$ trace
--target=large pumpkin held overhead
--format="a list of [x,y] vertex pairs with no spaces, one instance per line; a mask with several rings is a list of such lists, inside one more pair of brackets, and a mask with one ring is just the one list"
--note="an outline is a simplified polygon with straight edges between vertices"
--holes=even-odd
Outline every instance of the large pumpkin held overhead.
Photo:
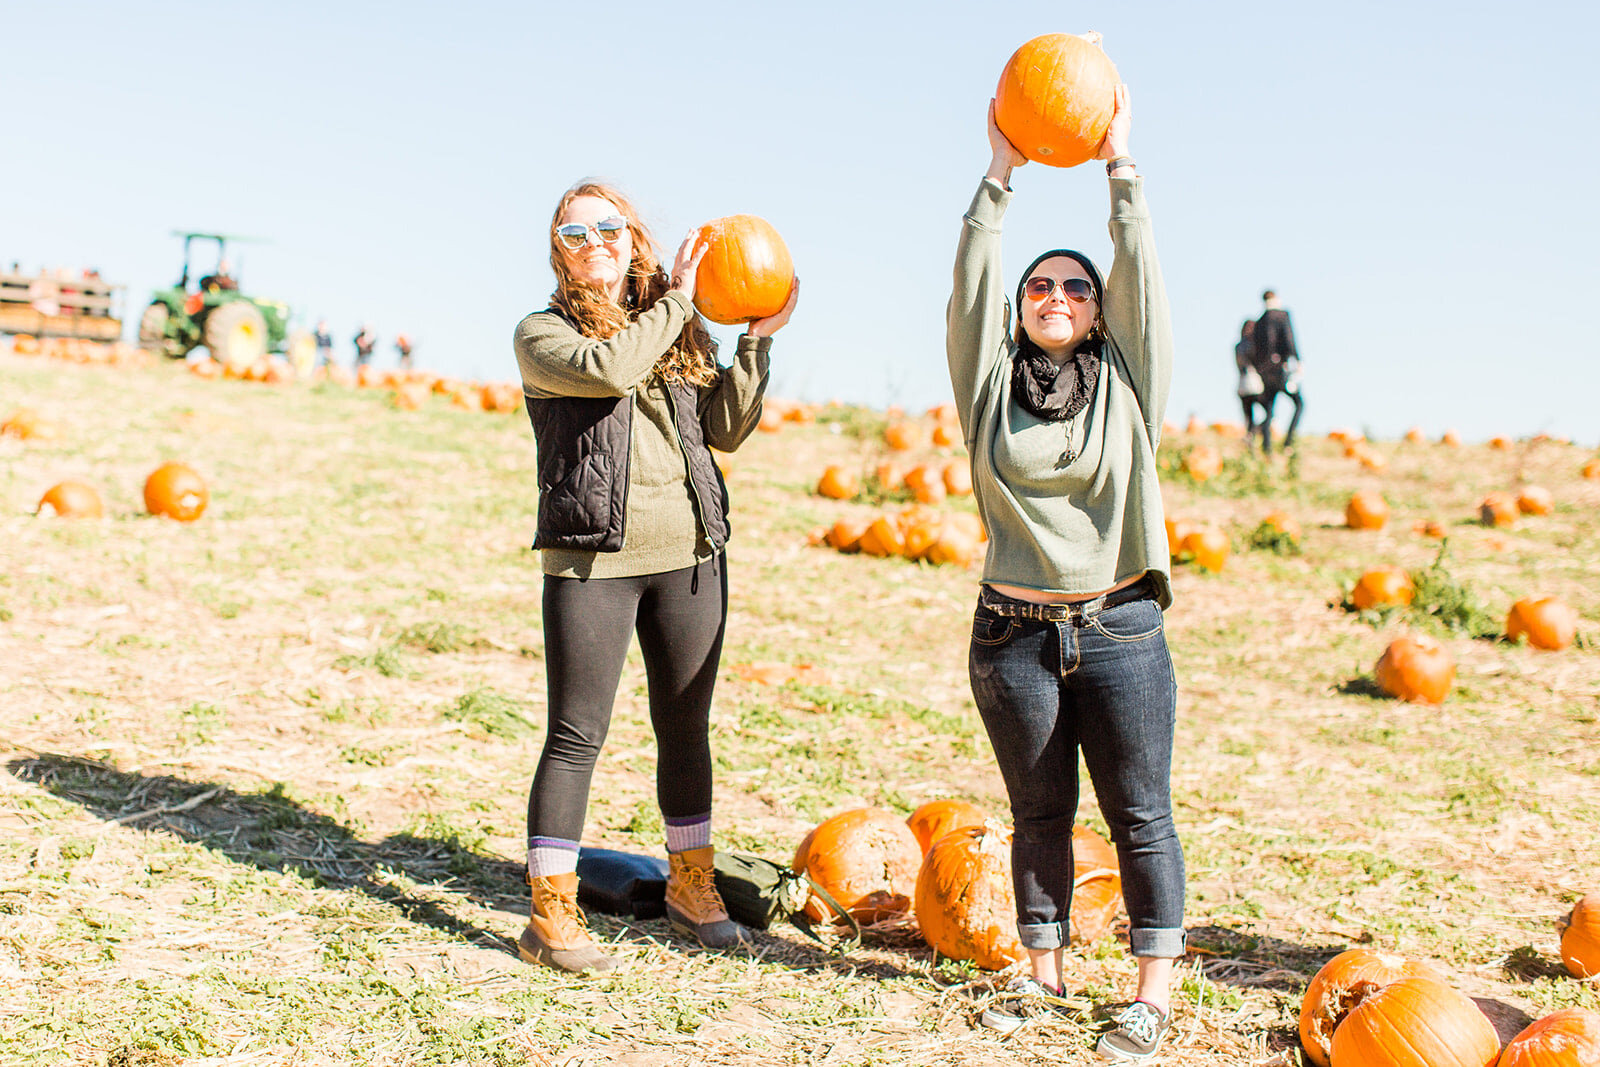
[[746,323],[779,313],[788,301],[794,278],[792,258],[780,235],[768,222],[754,215],[734,215],[711,221],[700,228],[700,239],[708,245],[697,272],[694,305],[708,320],[725,325]]
[[1120,80],[1117,70],[1099,46],[1099,34],[1074,35],[1059,33],[1036,37],[1021,46],[1003,68],[995,94],[995,122],[1008,141],[1029,160],[1057,167],[1073,167],[1097,156],[1114,111],[1114,91]]

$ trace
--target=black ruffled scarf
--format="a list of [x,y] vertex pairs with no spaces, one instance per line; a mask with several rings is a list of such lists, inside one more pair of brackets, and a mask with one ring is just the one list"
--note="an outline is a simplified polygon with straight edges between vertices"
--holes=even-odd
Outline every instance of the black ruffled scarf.
[[1013,359],[1012,392],[1022,407],[1034,416],[1047,421],[1063,421],[1071,419],[1085,408],[1097,388],[1103,351],[1103,341],[1092,335],[1059,367],[1040,349],[1024,336]]

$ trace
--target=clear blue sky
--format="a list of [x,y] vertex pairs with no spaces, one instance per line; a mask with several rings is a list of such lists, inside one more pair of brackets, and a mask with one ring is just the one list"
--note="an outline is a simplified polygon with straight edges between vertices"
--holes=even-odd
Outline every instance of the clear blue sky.
[[[637,200],[667,256],[691,225],[736,211],[764,215],[786,237],[804,284],[801,305],[775,346],[774,394],[922,407],[947,399],[942,317],[960,216],[988,160],[983,115],[1001,66],[1018,44],[1039,33],[1099,30],[1133,95],[1133,149],[1145,177],[1179,345],[1169,419],[1236,417],[1231,347],[1264,286],[1276,286],[1293,313],[1305,361],[1309,428],[1349,425],[1396,436],[1413,423],[1474,437],[1545,430],[1596,443],[1600,347],[1585,310],[1596,306],[1600,97],[1591,51],[1600,23],[1593,4],[1382,3],[865,4],[639,3],[110,3],[6,4],[0,86],[10,104],[0,178],[0,259],[27,267],[92,265],[128,287],[129,332],[151,290],[176,279],[180,227],[261,236],[235,256],[247,290],[290,301],[304,325],[328,317],[345,360],[358,323],[373,322],[387,362],[398,331],[417,337],[420,364],[464,376],[512,378],[511,329],[550,294],[545,227],[560,192],[587,174],[615,180]],[[1031,164],[1017,172],[1005,239],[1008,271],[1019,271],[1040,248],[1076,245],[1108,265],[1105,176],[1094,164],[1067,171]]]

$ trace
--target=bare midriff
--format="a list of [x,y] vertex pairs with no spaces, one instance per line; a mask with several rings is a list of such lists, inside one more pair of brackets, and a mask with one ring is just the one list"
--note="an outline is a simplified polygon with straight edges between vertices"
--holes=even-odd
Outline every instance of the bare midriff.
[[993,590],[1006,596],[1031,603],[1042,604],[1075,603],[1084,602],[1133,585],[1144,579],[1146,573],[1140,573],[1124,580],[1111,587],[1097,592],[1068,594],[1051,592],[994,582],[986,583]]

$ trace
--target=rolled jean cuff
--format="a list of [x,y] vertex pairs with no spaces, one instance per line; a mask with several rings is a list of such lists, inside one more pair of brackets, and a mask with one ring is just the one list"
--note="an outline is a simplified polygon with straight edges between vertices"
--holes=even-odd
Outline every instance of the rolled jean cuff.
[[1020,943],[1026,949],[1040,950],[1061,948],[1066,944],[1066,929],[1061,922],[1026,925],[1019,923],[1017,927]]
[[1186,953],[1186,933],[1182,927],[1177,928],[1151,928],[1130,930],[1130,951],[1133,956],[1173,959],[1181,957]]

